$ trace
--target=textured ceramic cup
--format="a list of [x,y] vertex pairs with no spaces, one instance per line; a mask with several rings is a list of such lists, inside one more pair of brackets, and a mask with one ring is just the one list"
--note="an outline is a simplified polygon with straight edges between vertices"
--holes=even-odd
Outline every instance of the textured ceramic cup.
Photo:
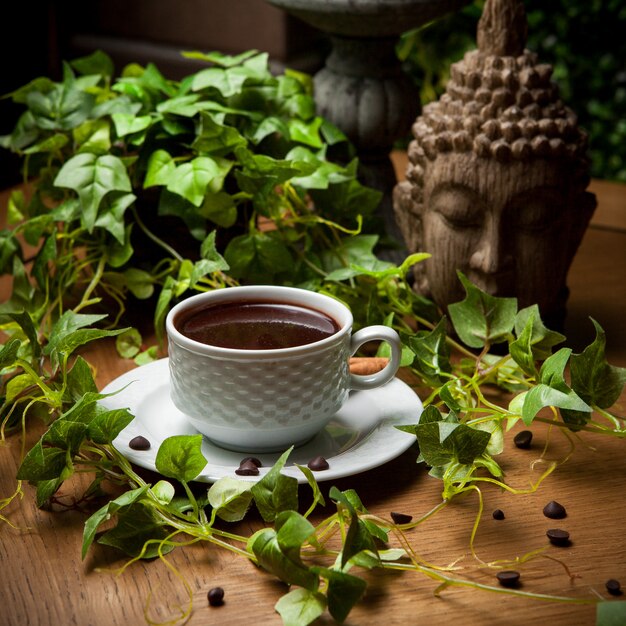
[[[173,403],[197,430],[221,447],[248,452],[278,451],[306,442],[322,429],[347,399],[350,390],[365,390],[383,385],[393,378],[400,364],[401,344],[397,332],[385,326],[370,326],[352,334],[353,316],[345,305],[331,297],[303,289],[275,286],[241,286],[221,289],[193,296],[177,304],[167,316],[166,323],[169,344],[170,392]],[[222,348],[198,342],[182,334],[176,327],[177,318],[192,309],[237,301],[279,302],[321,311],[332,317],[340,328],[336,333],[316,342],[288,348],[260,350]],[[348,361],[361,345],[370,341],[385,341],[391,346],[391,359],[383,370],[373,375],[357,376],[350,373]]]

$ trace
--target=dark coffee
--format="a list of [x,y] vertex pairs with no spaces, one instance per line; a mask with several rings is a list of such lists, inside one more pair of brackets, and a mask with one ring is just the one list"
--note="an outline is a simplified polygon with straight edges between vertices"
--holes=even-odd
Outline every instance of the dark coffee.
[[312,343],[326,338],[334,334],[339,330],[339,326],[335,320],[323,312],[293,304],[278,302],[237,301],[199,307],[181,313],[174,319],[174,325],[182,334],[195,341],[214,346],[233,349],[262,350],[288,348]]

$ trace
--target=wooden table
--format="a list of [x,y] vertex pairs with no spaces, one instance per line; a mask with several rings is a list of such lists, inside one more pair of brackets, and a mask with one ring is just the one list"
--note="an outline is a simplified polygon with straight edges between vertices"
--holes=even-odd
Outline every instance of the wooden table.
[[[622,490],[626,484],[626,445],[624,440],[587,436],[581,438],[569,460],[555,471],[534,494],[513,496],[491,487],[483,487],[484,512],[475,543],[476,555],[485,562],[520,557],[547,544],[545,530],[556,525],[570,531],[573,543],[569,548],[548,547],[546,555],[515,567],[523,573],[523,590],[582,598],[609,597],[604,586],[606,579],[617,578],[626,586],[626,499]],[[52,513],[36,509],[31,486],[25,485],[25,498],[2,511],[15,527],[0,523],[0,624],[9,626],[34,625],[122,626],[145,623],[144,609],[151,620],[162,622],[176,618],[188,600],[183,584],[164,564],[158,561],[135,563],[121,577],[100,569],[120,567],[126,560],[117,552],[98,545],[81,561],[82,531],[87,512],[76,511]],[[433,595],[437,583],[418,573],[375,572],[363,574],[369,584],[365,598],[351,611],[347,625],[398,624],[512,626],[539,622],[566,626],[594,624],[595,607],[531,600],[459,587],[447,589],[438,598]],[[607,353],[611,363],[626,366],[626,186],[593,182],[600,204],[572,267],[569,280],[571,294],[566,331],[570,344],[577,352],[594,337],[588,316],[593,316],[607,330]],[[207,546],[197,545],[174,551],[168,558],[191,586],[194,608],[188,623],[194,625],[281,624],[273,606],[287,588],[239,556]],[[415,465],[416,451],[415,446],[383,467],[334,482],[340,489],[355,488],[371,512],[387,518],[392,510],[419,517],[441,501],[441,482],[429,477],[422,465]],[[481,566],[469,553],[470,531],[477,512],[477,498],[469,495],[453,503],[408,536],[416,552],[427,562],[441,566],[457,563],[454,575],[493,585],[495,572]],[[548,432],[539,428],[530,451],[517,449],[509,443],[503,463],[510,484],[524,490],[539,475],[540,469],[531,470],[530,463],[540,457]],[[98,383],[102,386],[133,366],[131,362],[119,359],[110,344],[104,343],[87,355],[98,366]],[[0,449],[0,499],[13,492],[20,450],[17,436]],[[543,517],[541,508],[552,499],[566,506],[569,517],[556,523]],[[563,437],[553,433],[547,458],[561,459],[569,448]],[[217,584],[225,589],[225,604],[218,608],[207,607],[206,591]],[[250,534],[263,524],[254,514],[235,529],[242,534]],[[505,512],[505,520],[495,520],[490,513],[498,507]],[[626,414],[626,397],[623,393],[618,411]],[[319,624],[333,623],[328,617],[318,620]],[[6,192],[0,199],[0,206],[6,206]],[[326,494],[331,484],[321,483]],[[29,444],[38,433],[30,433]],[[6,279],[0,286],[6,291]]]

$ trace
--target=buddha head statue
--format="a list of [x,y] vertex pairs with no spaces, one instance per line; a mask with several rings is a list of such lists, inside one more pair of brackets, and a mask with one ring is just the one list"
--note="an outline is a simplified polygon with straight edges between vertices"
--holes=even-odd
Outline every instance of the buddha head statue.
[[566,275],[596,205],[594,195],[585,191],[589,183],[586,134],[577,126],[577,116],[560,100],[557,86],[551,81],[552,66],[538,63],[537,55],[525,49],[527,26],[522,0],[486,0],[477,35],[478,50],[469,51],[461,61],[452,65],[446,91],[438,101],[426,105],[413,126],[413,139],[409,147],[406,180],[394,188],[394,215],[409,251],[426,251],[433,257],[415,267],[415,288],[443,308],[465,296],[456,271],[461,270],[474,284],[494,296],[517,296],[520,308],[538,303],[543,319],[557,329],[562,324],[567,296]]

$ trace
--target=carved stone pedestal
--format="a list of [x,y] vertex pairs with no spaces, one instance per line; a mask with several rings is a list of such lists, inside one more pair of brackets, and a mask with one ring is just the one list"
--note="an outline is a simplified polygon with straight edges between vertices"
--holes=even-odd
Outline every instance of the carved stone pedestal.
[[357,2],[350,0],[267,0],[272,4],[281,8],[330,35],[332,49],[323,68],[314,76],[316,101],[319,113],[332,122],[346,134],[356,147],[361,165],[361,178],[364,183],[381,191],[384,195],[379,210],[389,235],[401,238],[393,216],[391,195],[396,179],[389,155],[394,142],[407,132],[419,109],[419,92],[403,71],[394,49],[400,34],[468,4],[468,0],[364,0]]

